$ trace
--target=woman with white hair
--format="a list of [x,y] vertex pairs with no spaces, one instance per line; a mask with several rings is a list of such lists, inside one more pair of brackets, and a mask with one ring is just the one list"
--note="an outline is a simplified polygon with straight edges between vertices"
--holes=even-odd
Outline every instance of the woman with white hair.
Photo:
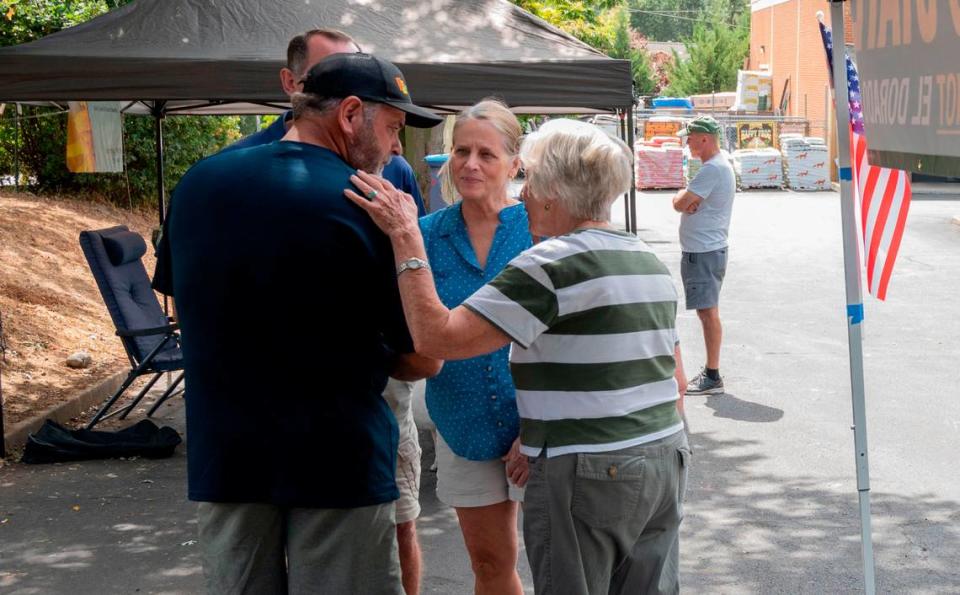
[[346,189],[345,194],[367,212],[392,241],[405,313],[418,353],[448,360],[465,358],[496,350],[512,342],[510,362],[520,417],[521,452],[528,457],[529,473],[524,505],[524,537],[537,593],[672,593],[678,591],[678,535],[690,453],[678,408],[685,384],[675,324],[677,294],[667,269],[643,242],[610,226],[610,205],[631,183],[632,154],[626,145],[587,123],[554,119],[523,141],[520,156],[528,178],[522,194],[532,235],[550,237],[520,254],[495,278],[451,311],[441,304],[427,268],[410,268],[426,256],[412,200],[379,178],[360,171],[351,180],[362,194]]

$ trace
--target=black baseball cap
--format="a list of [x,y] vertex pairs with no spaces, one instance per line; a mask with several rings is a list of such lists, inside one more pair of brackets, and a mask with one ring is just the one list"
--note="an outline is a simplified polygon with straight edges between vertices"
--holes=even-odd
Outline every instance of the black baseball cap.
[[404,78],[400,70],[390,62],[370,54],[356,52],[332,54],[323,59],[312,67],[302,80],[304,92],[328,98],[342,98],[354,96],[364,100],[386,104],[407,113],[406,124],[419,128],[430,128],[442,122],[442,118],[413,103]]

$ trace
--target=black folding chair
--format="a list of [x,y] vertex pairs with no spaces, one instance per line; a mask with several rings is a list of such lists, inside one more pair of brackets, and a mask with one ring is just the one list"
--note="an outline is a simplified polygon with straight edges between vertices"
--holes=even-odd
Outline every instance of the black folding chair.
[[[142,237],[125,226],[118,226],[105,229],[80,232],[79,241],[103,299],[130,361],[131,370],[120,387],[100,409],[85,428],[90,430],[99,422],[115,415],[122,419],[128,415],[165,372],[182,371],[147,413],[148,418],[171,396],[183,380],[183,361],[177,325],[165,314],[151,286],[150,280],[141,260],[147,248]],[[137,378],[148,374],[154,375],[129,405],[106,414]]]

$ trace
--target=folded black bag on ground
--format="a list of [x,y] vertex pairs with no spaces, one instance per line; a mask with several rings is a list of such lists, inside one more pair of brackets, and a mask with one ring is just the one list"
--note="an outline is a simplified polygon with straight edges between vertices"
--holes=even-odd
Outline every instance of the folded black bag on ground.
[[182,440],[177,431],[167,426],[161,428],[151,421],[145,419],[131,426],[118,431],[104,431],[67,428],[47,419],[40,430],[28,437],[22,459],[24,463],[47,463],[109,458],[139,456],[149,458],[163,458],[171,456]]

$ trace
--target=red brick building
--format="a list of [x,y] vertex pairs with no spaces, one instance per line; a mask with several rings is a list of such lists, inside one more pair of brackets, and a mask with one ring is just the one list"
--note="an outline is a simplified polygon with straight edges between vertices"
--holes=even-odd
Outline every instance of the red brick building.
[[[830,25],[830,3],[826,0],[751,0],[751,33],[749,70],[769,69],[773,76],[773,107],[781,106],[785,88],[789,94],[784,115],[804,117],[810,121],[810,135],[824,137],[826,133],[827,108],[829,79],[816,13],[822,10],[825,23]],[[852,43],[849,9],[845,2],[847,40]]]

